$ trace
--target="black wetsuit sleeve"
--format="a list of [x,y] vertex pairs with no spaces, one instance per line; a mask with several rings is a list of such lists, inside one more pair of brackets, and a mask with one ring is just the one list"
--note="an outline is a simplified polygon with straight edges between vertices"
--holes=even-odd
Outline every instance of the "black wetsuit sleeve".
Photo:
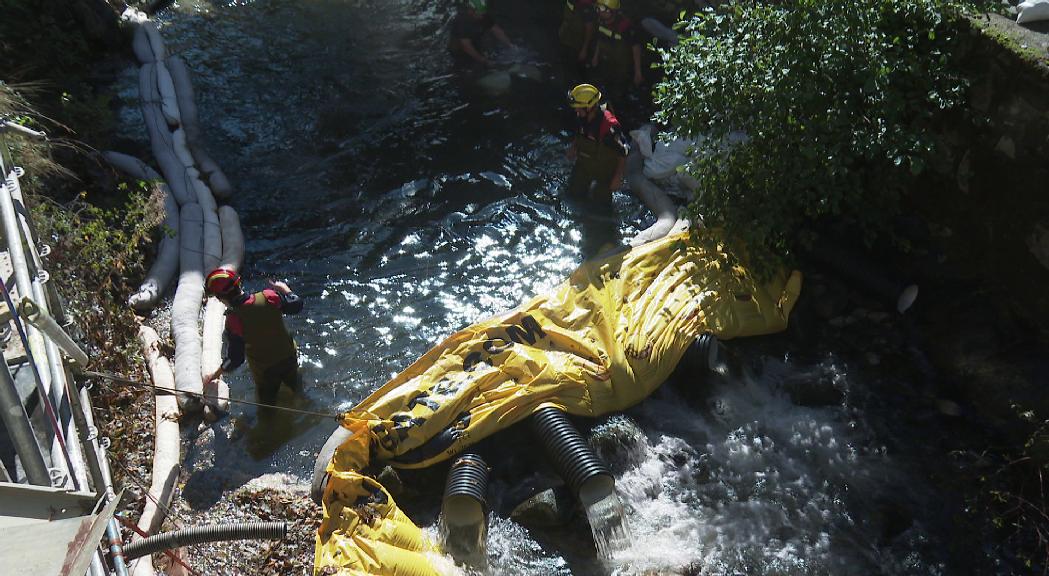
[[628,141],[621,127],[613,127],[605,137],[604,144],[616,151],[617,155],[625,157],[629,154],[630,146]]
[[293,292],[288,292],[290,293],[280,295],[281,299],[281,309],[284,314],[289,315],[295,315],[302,311],[304,304],[304,302],[302,298]]
[[245,357],[245,345],[244,340],[241,336],[233,334],[228,331],[226,333],[226,349],[223,356],[224,360],[221,366],[223,372],[228,372],[234,370],[243,364]]

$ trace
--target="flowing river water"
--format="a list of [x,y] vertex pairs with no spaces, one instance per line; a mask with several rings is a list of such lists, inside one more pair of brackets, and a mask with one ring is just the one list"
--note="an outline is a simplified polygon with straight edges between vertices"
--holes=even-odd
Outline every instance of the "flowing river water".
[[[184,57],[192,72],[206,145],[238,189],[233,204],[241,216],[247,241],[245,276],[249,287],[260,288],[266,277],[283,278],[307,300],[304,313],[288,320],[299,344],[307,394],[315,410],[334,411],[350,407],[445,336],[558,284],[580,262],[578,224],[559,196],[571,167],[565,157],[563,90],[554,50],[560,2],[496,2],[495,12],[528,60],[538,63],[543,79],[515,78],[510,94],[488,95],[457,70],[445,47],[454,3],[441,0],[183,0],[159,19],[169,50]],[[968,574],[973,566],[995,566],[995,553],[956,521],[964,505],[940,470],[938,414],[920,399],[928,370],[921,353],[897,334],[886,314],[859,311],[844,319],[880,350],[857,355],[832,332],[819,331],[800,345],[790,334],[730,344],[743,368],[727,379],[680,375],[636,409],[594,423],[590,433],[614,470],[634,545],[607,567],[597,562],[586,529],[529,530],[500,514],[493,515],[489,531],[489,572],[504,575],[691,573],[716,574]],[[308,484],[315,453],[334,423],[301,420],[253,445],[228,418],[222,425],[232,439],[216,448],[208,485],[219,494],[251,477],[277,471]],[[129,139],[143,141],[134,70],[123,76],[121,121]],[[624,236],[643,228],[653,217],[627,192],[615,198]],[[235,395],[252,398],[250,378],[243,369],[231,379]],[[253,410],[234,406],[233,417],[251,426]],[[813,388],[818,399],[807,398],[798,388]]]

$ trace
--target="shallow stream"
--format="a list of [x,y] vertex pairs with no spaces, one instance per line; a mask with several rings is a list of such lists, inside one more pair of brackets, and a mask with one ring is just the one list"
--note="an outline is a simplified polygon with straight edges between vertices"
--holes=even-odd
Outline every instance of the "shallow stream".
[[[261,288],[267,276],[284,279],[307,300],[304,314],[288,319],[300,348],[305,384],[314,409],[332,411],[349,408],[448,334],[558,284],[579,262],[579,226],[559,196],[571,166],[565,158],[563,85],[557,77],[556,34],[560,2],[495,2],[495,15],[522,49],[516,56],[538,64],[543,80],[514,79],[511,93],[494,97],[475,87],[469,75],[457,70],[445,48],[453,2],[426,0],[183,0],[159,19],[170,51],[182,55],[192,72],[207,147],[238,189],[234,202],[248,239],[245,272],[248,288]],[[729,344],[744,368],[728,379],[684,374],[628,414],[595,422],[591,435],[613,467],[635,545],[607,567],[596,561],[588,532],[529,530],[503,516],[493,516],[489,533],[489,572],[508,575],[685,573],[726,574],[968,574],[973,566],[994,566],[994,552],[953,522],[964,506],[938,474],[939,416],[922,400],[928,375],[923,358],[885,313],[859,310],[843,318],[870,341],[867,354],[828,327],[803,340],[793,334]],[[279,471],[308,484],[315,453],[334,423],[300,420],[256,438],[251,408],[236,407],[212,453],[187,455],[192,476],[185,493],[192,506],[204,508],[251,477]],[[123,76],[121,121],[132,141],[146,138],[138,112],[135,73]],[[627,192],[615,199],[627,237],[653,219]],[[252,399],[251,379],[243,369],[231,379],[234,394]]]

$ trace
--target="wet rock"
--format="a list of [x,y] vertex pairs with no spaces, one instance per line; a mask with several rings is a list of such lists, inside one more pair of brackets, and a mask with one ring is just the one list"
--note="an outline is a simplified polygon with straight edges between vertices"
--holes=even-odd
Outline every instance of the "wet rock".
[[512,511],[510,516],[512,520],[528,528],[545,528],[563,526],[569,523],[572,519],[575,506],[575,500],[565,487],[546,490],[537,494],[520,504]]
[[913,523],[913,519],[907,508],[901,503],[889,501],[882,501],[875,513],[877,520],[881,527],[880,533],[880,537],[883,543],[889,543],[910,528]]
[[1040,468],[1049,464],[1049,433],[1044,429],[1040,429],[1030,437],[1027,443],[1025,452]]
[[1014,140],[1008,136],[1002,136],[999,140],[995,147],[995,150],[1013,161],[1016,157],[1016,146]]
[[818,316],[826,320],[829,320],[838,316],[843,312],[847,304],[847,296],[843,288],[833,284],[819,283],[811,287],[812,299],[812,308]]
[[793,403],[801,406],[816,407],[840,405],[844,400],[844,392],[836,387],[834,382],[828,375],[800,374],[795,377],[789,378],[782,383],[782,388],[788,395]]
[[1027,245],[1031,253],[1040,264],[1047,269],[1049,269],[1049,227],[1039,223],[1034,228],[1030,235],[1027,238]]
[[405,495],[405,486],[396,470],[390,466],[386,466],[375,478],[396,500],[401,496]]
[[935,403],[937,410],[942,414],[949,416],[957,417],[962,415],[963,411],[960,405],[953,401],[941,398],[936,400]]
[[646,435],[635,422],[626,416],[620,415],[610,418],[606,423],[596,426],[591,432],[589,443],[601,459],[608,464],[614,474],[618,474],[635,466],[644,459],[648,447]]

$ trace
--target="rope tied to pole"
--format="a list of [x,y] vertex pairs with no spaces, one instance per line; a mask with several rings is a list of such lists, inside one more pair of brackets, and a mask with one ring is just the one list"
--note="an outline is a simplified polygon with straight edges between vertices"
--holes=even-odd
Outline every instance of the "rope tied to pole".
[[[204,400],[205,394],[201,393],[182,391],[132,379],[119,375],[110,373],[85,370],[79,370],[78,374],[91,377],[95,377],[111,381],[173,394],[184,395]],[[327,413],[300,409],[239,399],[227,398],[230,402],[277,410],[330,419],[341,420],[343,414],[333,413]]]

